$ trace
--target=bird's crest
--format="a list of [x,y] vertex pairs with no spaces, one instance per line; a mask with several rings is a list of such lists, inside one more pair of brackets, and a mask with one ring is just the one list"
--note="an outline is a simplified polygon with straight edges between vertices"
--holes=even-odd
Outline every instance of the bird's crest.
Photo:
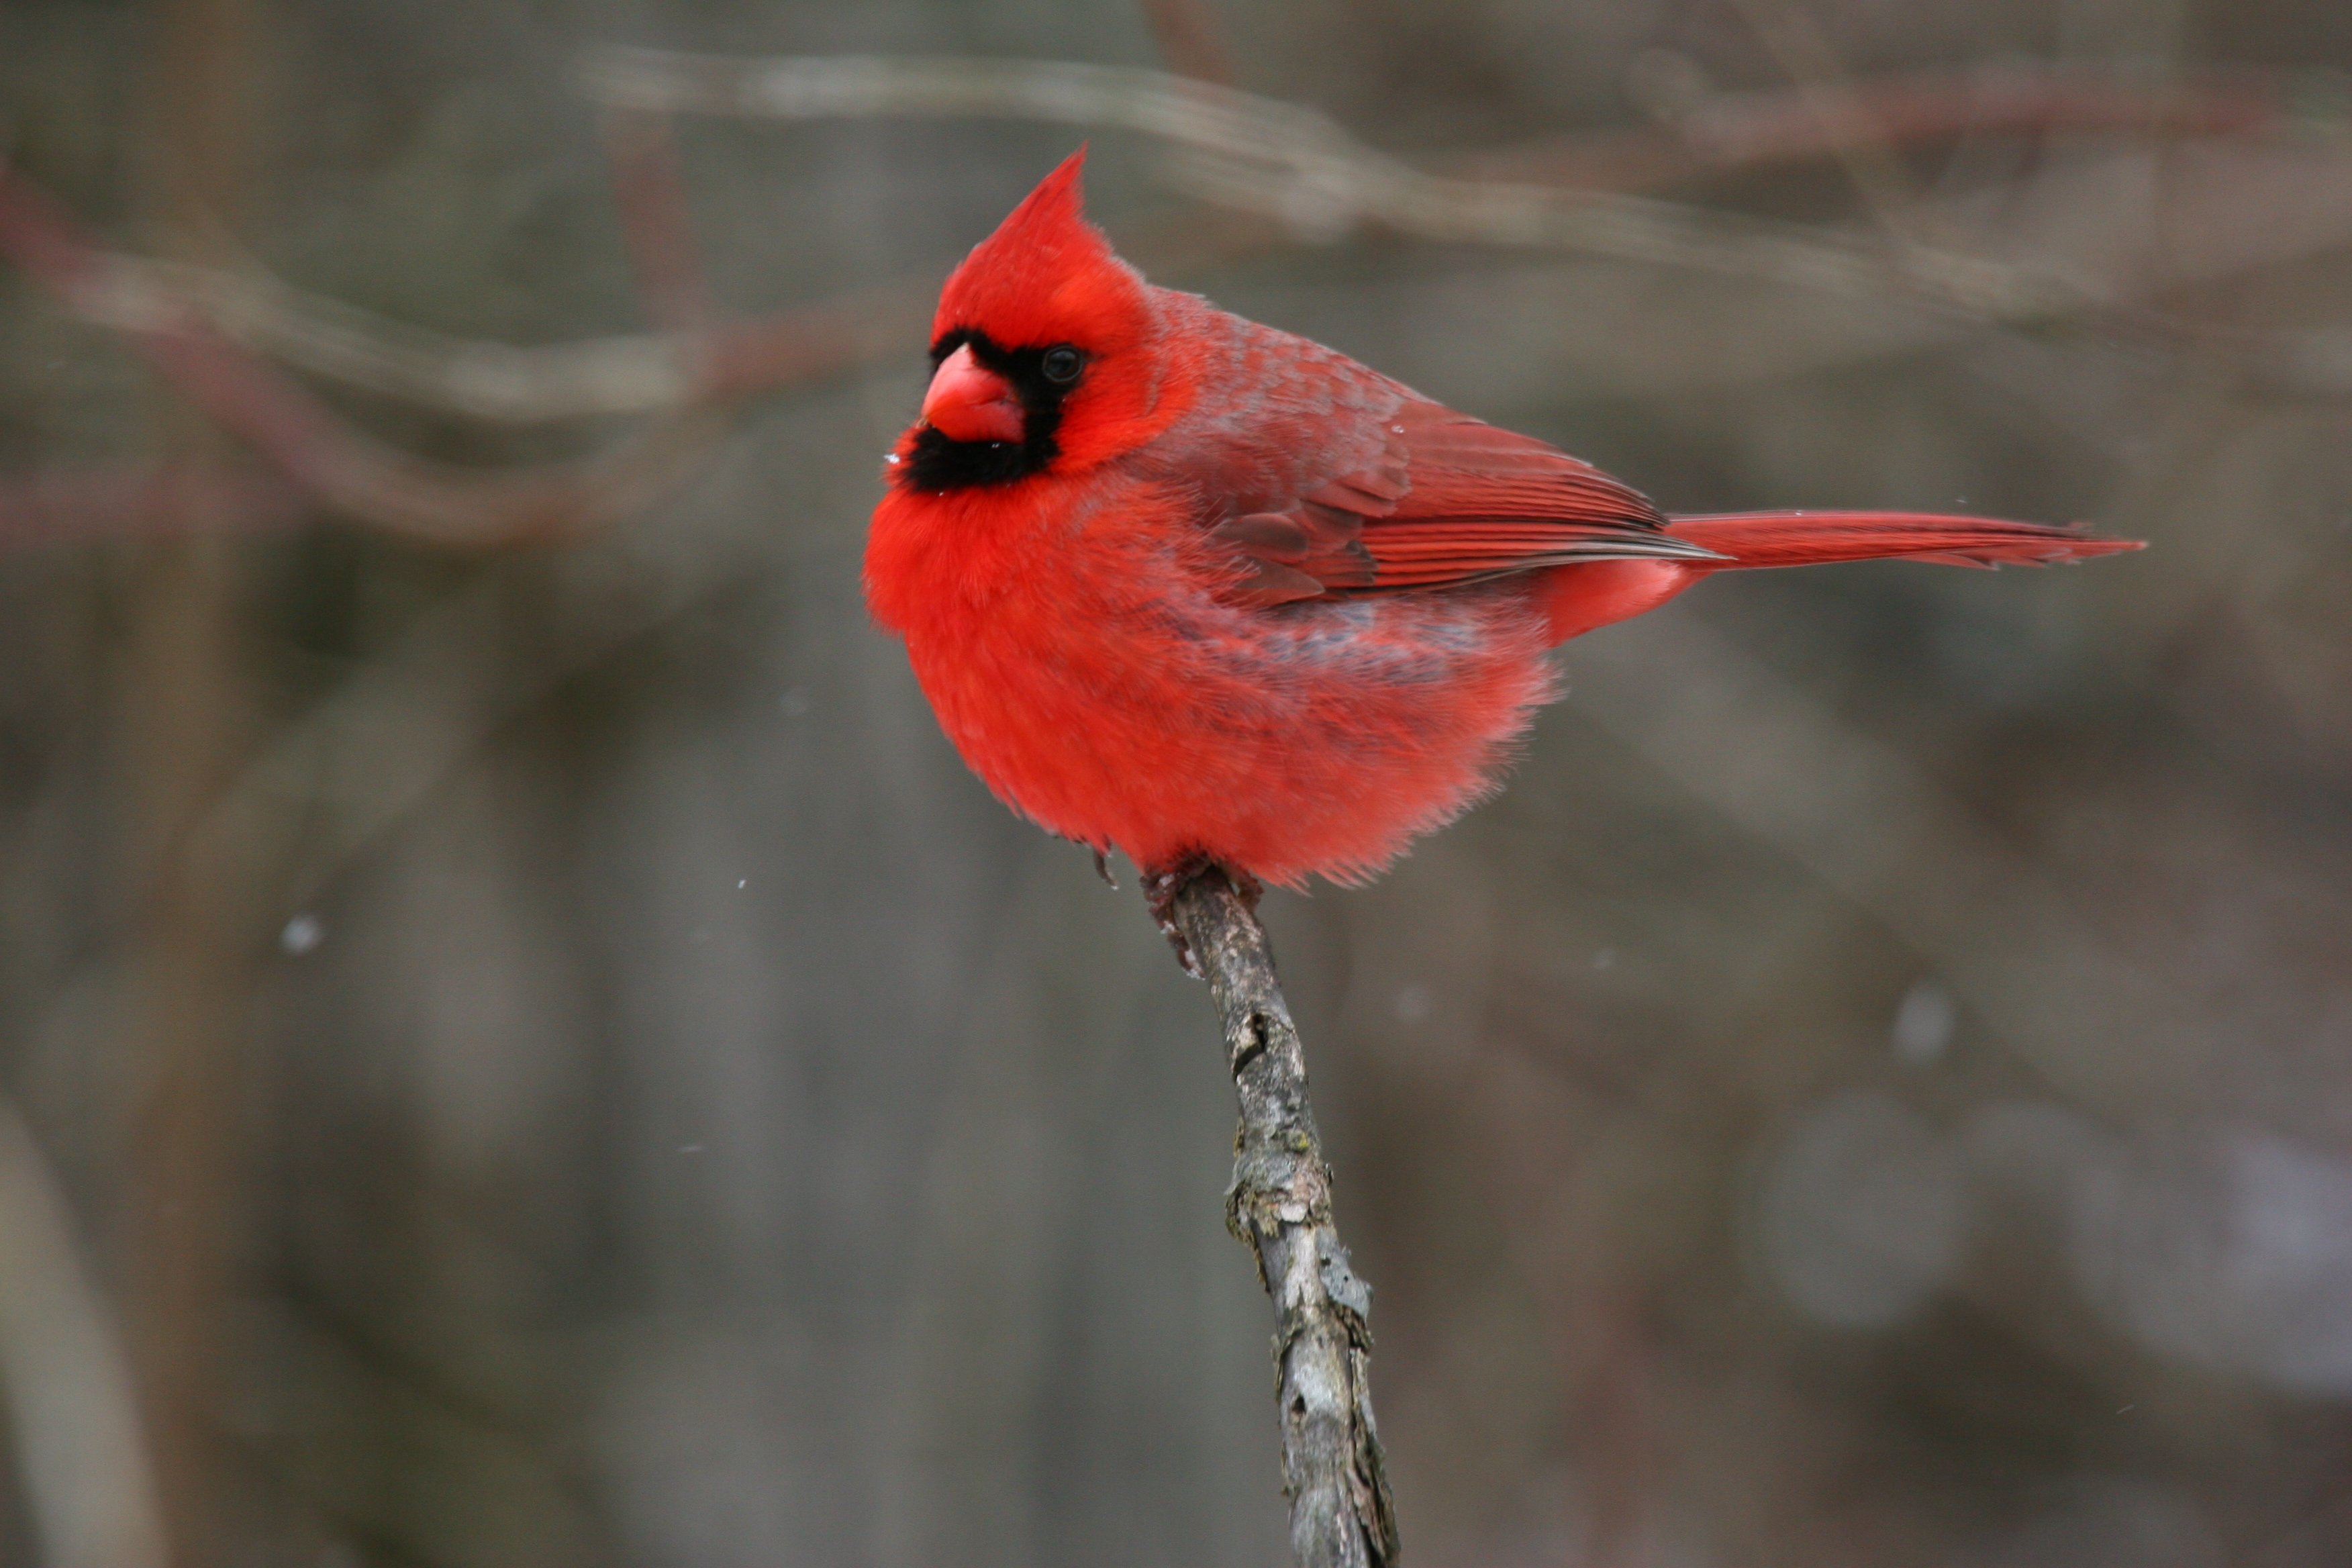
[[1107,237],[1084,215],[1081,181],[1087,149],[1083,146],[1047,175],[960,265],[944,288],[934,325],[934,341],[958,331],[982,332],[1005,348],[1074,340],[1125,323],[1143,304],[1142,278],[1115,254]]

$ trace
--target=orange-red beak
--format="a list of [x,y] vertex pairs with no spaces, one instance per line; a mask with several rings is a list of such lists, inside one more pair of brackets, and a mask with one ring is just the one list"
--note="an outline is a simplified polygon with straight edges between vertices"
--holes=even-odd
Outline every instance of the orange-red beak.
[[979,363],[968,343],[956,349],[936,370],[922,405],[921,418],[953,440],[1019,443],[1025,437],[1025,414],[1013,386],[1002,376]]

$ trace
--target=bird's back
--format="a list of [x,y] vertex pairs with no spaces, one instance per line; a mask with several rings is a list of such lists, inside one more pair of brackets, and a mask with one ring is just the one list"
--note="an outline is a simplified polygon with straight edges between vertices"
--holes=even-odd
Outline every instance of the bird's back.
[[1197,296],[1154,287],[1150,292],[1164,322],[1171,370],[1196,389],[1187,411],[1135,459],[1144,468],[1198,486],[1218,517],[1282,510],[1340,475],[1383,466],[1389,422],[1399,408],[1418,396],[1409,388],[1320,343],[1233,314]]

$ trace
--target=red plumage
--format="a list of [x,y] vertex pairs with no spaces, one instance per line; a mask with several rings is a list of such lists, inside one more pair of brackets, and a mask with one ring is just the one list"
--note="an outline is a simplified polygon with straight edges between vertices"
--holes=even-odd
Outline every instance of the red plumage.
[[1163,873],[1205,858],[1279,884],[1365,879],[1491,789],[1535,708],[1556,695],[1548,647],[1654,607],[1715,571],[1898,556],[1982,565],[2072,561],[2137,547],[2136,542],[2029,523],[1896,512],[1777,512],[1668,519],[1640,493],[1556,447],[1453,412],[1325,347],[1145,283],[1082,216],[1078,154],[1055,170],[952,275],[934,324],[938,372],[921,419],[897,447],[866,548],[866,591],[876,619],[905,638],[917,676],[960,753],[1003,800],[1045,828]]

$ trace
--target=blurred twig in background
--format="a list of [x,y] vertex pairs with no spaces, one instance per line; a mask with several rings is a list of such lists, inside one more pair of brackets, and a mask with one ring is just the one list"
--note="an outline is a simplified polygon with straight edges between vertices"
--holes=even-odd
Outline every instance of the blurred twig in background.
[[[248,1172],[245,1043],[260,932],[226,916],[189,847],[192,836],[254,743],[246,619],[251,565],[227,516],[152,545],[136,564],[120,737],[131,780],[131,993],[123,1059],[136,1063],[127,1320],[173,1568],[211,1568],[229,1558],[227,1465],[222,1430],[237,1216]],[[258,16],[250,0],[166,0],[157,19],[148,221],[166,253],[183,263],[220,263],[221,239],[247,216],[254,198]],[[163,465],[206,477],[198,493],[228,500],[237,459],[226,437],[234,424],[207,420],[189,403],[165,395],[154,400]],[[150,341],[152,364],[170,375],[214,359],[198,335],[163,332]]]
[[[195,406],[246,442],[320,501],[381,528],[432,543],[480,546],[549,538],[630,514],[691,469],[718,431],[711,417],[688,400],[671,397],[660,418],[586,461],[541,470],[478,475],[400,452],[363,434],[314,395],[220,333],[203,318],[195,302],[173,289],[109,287],[126,274],[87,244],[69,220],[11,170],[0,165],[0,245],[44,286],[67,300],[98,300],[131,345]],[[338,364],[415,365],[415,346],[394,344],[338,357]],[[357,341],[344,321],[342,331],[305,332],[306,342],[349,345]],[[462,363],[452,379],[465,381]]]
[[1223,86],[1234,86],[1236,80],[1232,54],[1222,25],[1206,0],[1142,0],[1142,11],[1169,68],[1181,75]]
[[30,1134],[12,1105],[0,1099],[0,1394],[43,1562],[57,1568],[163,1568],[169,1560],[131,1367],[111,1330],[115,1316],[89,1279],[76,1245],[73,1219]]
[[1542,247],[1840,290],[1905,293],[1995,320],[2037,319],[2095,305],[2077,286],[1980,258],[1919,248],[1891,262],[1881,250],[1843,235],[1622,195],[1429,174],[1374,151],[1313,110],[1163,73],[1064,62],[862,58],[749,60],[615,49],[593,56],[582,73],[585,89],[599,100],[639,110],[808,119],[866,115],[1006,116],[1128,129],[1174,143],[1193,156],[1174,168],[1183,183],[1213,199],[1261,211],[1309,237],[1330,238],[1365,223],[1428,239]]
[[653,322],[677,334],[705,327],[716,310],[695,240],[688,195],[679,155],[667,116],[616,110],[605,112],[600,122],[614,196],[643,300]]

